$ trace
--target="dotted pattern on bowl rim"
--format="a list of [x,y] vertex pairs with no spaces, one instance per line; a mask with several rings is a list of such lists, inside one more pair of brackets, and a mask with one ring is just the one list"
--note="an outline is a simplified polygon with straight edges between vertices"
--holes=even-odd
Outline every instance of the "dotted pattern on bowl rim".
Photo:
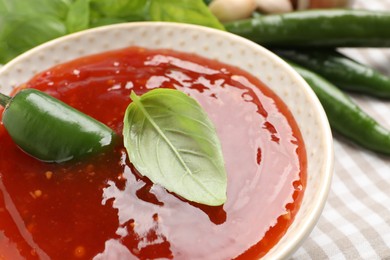
[[[319,202],[327,193],[327,186],[330,181],[332,158],[331,160],[332,149],[327,130],[327,122],[324,121],[323,112],[316,102],[312,99],[314,94],[302,85],[305,84],[292,69],[277,57],[262,47],[236,36],[207,28],[181,24],[153,23],[132,23],[103,27],[78,33],[58,39],[38,47],[20,56],[0,69],[0,89],[6,93],[11,91],[13,87],[26,81],[37,73],[54,65],[87,55],[134,45],[149,48],[167,48],[196,54],[240,67],[258,78],[280,96],[290,109],[296,120],[302,133],[306,147],[308,159],[308,185],[297,219],[282,239],[265,257],[270,259],[288,256],[311,230],[322,207]],[[314,207],[317,211],[313,212]]]

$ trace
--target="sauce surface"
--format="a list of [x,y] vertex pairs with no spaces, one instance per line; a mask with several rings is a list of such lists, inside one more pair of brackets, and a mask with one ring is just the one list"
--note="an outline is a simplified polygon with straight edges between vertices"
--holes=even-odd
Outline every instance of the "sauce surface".
[[197,56],[168,50],[149,50],[136,47],[124,49],[81,58],[55,67],[37,75],[23,86],[42,90],[106,124],[120,134],[122,130],[124,113],[130,101],[129,95],[132,89],[140,95],[155,87],[175,88],[195,98],[203,107],[214,124],[221,142],[228,176],[227,202],[223,206],[211,207],[187,202],[151,182],[136,171],[127,157],[123,144],[119,144],[114,150],[82,161],[62,164],[49,164],[38,161],[25,154],[13,143],[2,124],[0,128],[0,259],[140,259],[163,258],[188,259],[254,259],[263,255],[279,241],[293,220],[299,208],[306,184],[306,155],[302,138],[296,124],[287,108],[274,93],[253,77],[240,69]]

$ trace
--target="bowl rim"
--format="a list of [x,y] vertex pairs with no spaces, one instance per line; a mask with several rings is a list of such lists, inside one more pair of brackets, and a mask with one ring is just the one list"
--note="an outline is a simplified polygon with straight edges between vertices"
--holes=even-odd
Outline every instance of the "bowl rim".
[[[320,121],[323,126],[324,134],[323,138],[325,142],[326,153],[323,154],[325,158],[323,172],[325,172],[322,182],[321,189],[317,191],[318,195],[319,203],[315,204],[310,213],[310,217],[307,217],[308,220],[299,231],[295,237],[295,240],[288,244],[288,246],[284,247],[277,252],[272,252],[275,245],[267,254],[271,252],[274,254],[275,259],[284,259],[292,255],[303,243],[310,234],[316,225],[326,204],[330,191],[334,170],[334,149],[333,136],[329,121],[322,105],[314,91],[298,72],[279,56],[270,51],[273,56],[283,64],[283,65],[295,78],[301,85],[307,93],[313,102],[312,105],[314,105],[317,110]],[[296,216],[298,216],[301,210],[300,208]],[[264,259],[268,259],[267,255],[265,255]],[[295,219],[292,224],[293,226]]]
[[[7,71],[13,68],[13,66],[38,52],[43,51],[47,48],[56,44],[89,34],[97,33],[113,29],[117,29],[133,27],[145,27],[168,26],[175,29],[186,29],[195,30],[206,33],[217,34],[223,37],[229,37],[239,42],[243,42],[268,53],[271,58],[288,73],[292,76],[311,101],[315,109],[324,134],[322,138],[324,142],[324,161],[322,171],[325,173],[321,182],[321,189],[317,191],[319,200],[311,210],[309,216],[305,219],[307,220],[298,231],[293,235],[293,239],[287,241],[286,245],[278,250],[273,252],[273,250],[280,241],[264,256],[264,259],[268,258],[267,255],[272,252],[273,259],[284,259],[292,255],[300,246],[312,231],[318,220],[324,208],[329,193],[332,180],[334,161],[333,139],[331,129],[325,112],[320,102],[312,89],[306,82],[293,68],[277,55],[260,45],[237,35],[224,31],[199,25],[170,22],[159,22],[143,21],[141,22],[132,22],[113,24],[85,30],[66,35],[49,41],[39,45],[19,55],[7,63],[0,67],[0,76]],[[7,87],[3,85],[0,89]],[[85,54],[86,57],[91,54]],[[63,63],[68,61],[60,61]],[[299,209],[297,216],[301,210]]]

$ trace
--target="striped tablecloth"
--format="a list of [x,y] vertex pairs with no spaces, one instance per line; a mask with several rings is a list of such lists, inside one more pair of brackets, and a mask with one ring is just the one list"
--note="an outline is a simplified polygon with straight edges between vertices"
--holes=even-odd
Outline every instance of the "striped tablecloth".
[[[390,259],[390,156],[382,156],[362,149],[350,143],[341,137],[335,134],[334,138],[335,158],[335,166],[333,182],[326,206],[318,223],[309,237],[298,251],[293,255],[292,259]],[[390,76],[390,49],[383,49],[343,49],[342,51],[349,56],[363,63],[368,64]],[[353,95],[353,99],[369,114],[390,129],[390,101],[386,101],[357,95]],[[390,0],[355,0],[353,7],[362,9],[379,10],[390,10]]]

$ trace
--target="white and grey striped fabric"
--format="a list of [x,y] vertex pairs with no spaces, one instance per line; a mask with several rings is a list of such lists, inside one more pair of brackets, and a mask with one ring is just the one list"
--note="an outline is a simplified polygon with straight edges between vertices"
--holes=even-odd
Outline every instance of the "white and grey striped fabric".
[[[357,147],[335,134],[335,168],[333,181],[328,200],[318,224],[299,250],[291,258],[293,259],[390,259],[390,156],[382,156]],[[347,55],[363,63],[368,64],[390,76],[390,48],[382,49],[347,49],[341,50]],[[373,98],[357,95],[352,98],[369,114],[379,121],[384,126],[390,129],[390,101],[380,100]],[[355,0],[353,7],[359,9],[382,10],[390,10],[390,0]]]

